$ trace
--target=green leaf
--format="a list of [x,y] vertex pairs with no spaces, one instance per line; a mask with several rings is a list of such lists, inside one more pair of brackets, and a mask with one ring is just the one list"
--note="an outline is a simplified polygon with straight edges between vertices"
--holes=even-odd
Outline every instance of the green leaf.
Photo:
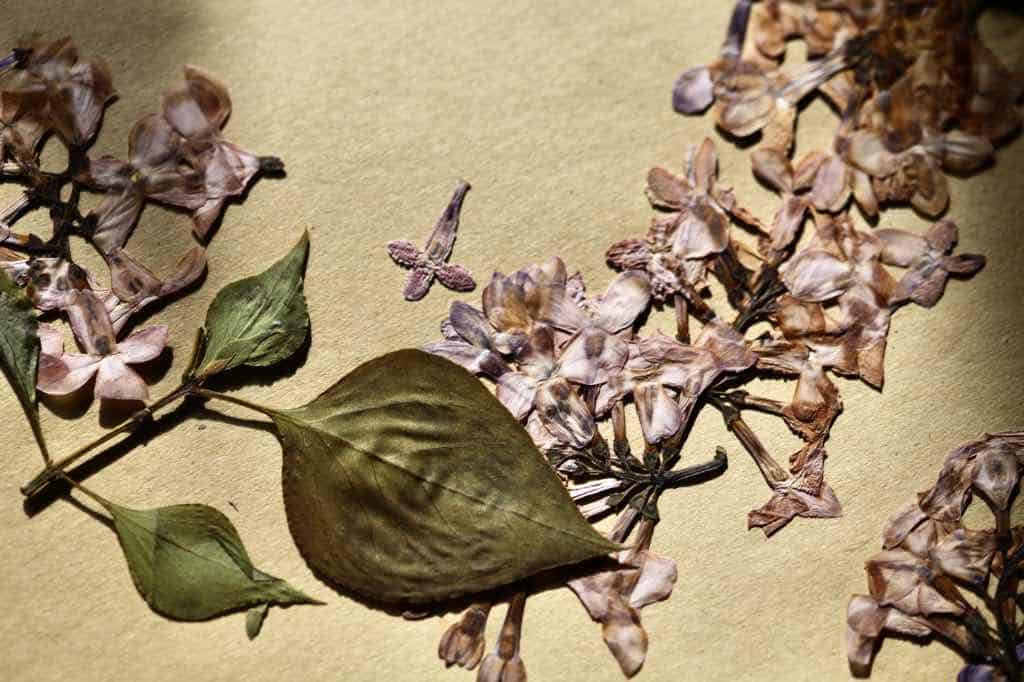
[[207,377],[241,365],[266,366],[274,364],[290,356],[302,346],[308,334],[310,323],[303,291],[304,271],[309,249],[308,233],[304,233],[302,237],[287,255],[261,274],[229,284],[218,293],[207,312],[202,358],[196,365],[199,369],[198,376]]
[[265,603],[249,609],[246,615],[246,629],[247,635],[250,640],[254,639],[259,635],[269,610],[269,604]]
[[404,350],[379,357],[357,368],[312,402],[296,410],[267,410],[279,430],[283,447],[283,490],[289,526],[298,548],[315,572],[333,583],[379,602],[425,604],[505,585],[546,569],[574,563],[622,549],[596,532],[580,514],[556,475],[520,424],[475,377],[450,361],[416,350]]
[[134,510],[103,501],[104,506],[110,513],[136,588],[153,610],[172,619],[188,621],[206,620],[225,613],[262,604],[320,604],[283,580],[266,574],[253,566],[236,530],[227,517],[214,508],[197,504],[178,505],[146,510]]
[[44,456],[48,456],[42,435],[36,403],[36,381],[40,347],[37,331],[38,325],[30,302],[25,294],[6,273],[0,271],[0,361],[11,385],[23,408]]

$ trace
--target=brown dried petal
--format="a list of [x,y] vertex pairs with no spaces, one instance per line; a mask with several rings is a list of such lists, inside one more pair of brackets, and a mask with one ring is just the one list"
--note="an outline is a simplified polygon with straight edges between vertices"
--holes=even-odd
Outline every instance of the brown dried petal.
[[928,517],[920,508],[916,502],[909,502],[902,507],[888,519],[883,529],[882,537],[884,549],[891,549],[901,544],[908,535]]
[[831,212],[838,212],[844,207],[852,192],[851,181],[851,168],[839,157],[831,154],[819,167],[810,194],[811,200],[815,207],[821,210]]
[[686,205],[692,190],[683,180],[664,168],[658,166],[650,169],[647,178],[647,198],[655,208],[678,211]]
[[817,249],[806,249],[799,252],[781,269],[782,281],[792,295],[801,300],[809,302],[819,302],[828,300],[840,295],[850,283],[852,272],[851,266],[825,251]]
[[882,140],[878,135],[866,130],[857,130],[849,138],[846,150],[846,157],[851,164],[872,176],[877,178],[886,177],[895,173],[898,167],[898,157],[887,150]]
[[1006,510],[1019,483],[1021,462],[1013,448],[1001,442],[997,442],[990,445],[976,456],[972,470],[972,484],[974,489],[983,494],[997,509]]
[[790,194],[794,191],[793,182],[793,169],[787,156],[780,149],[759,147],[751,155],[751,164],[755,176],[775,191],[784,194]]
[[931,550],[931,559],[940,570],[946,574],[974,585],[983,586],[987,580],[990,564],[996,548],[996,539],[993,531],[974,531],[959,527],[943,539]]
[[218,132],[230,114],[231,102],[226,87],[209,74],[194,66],[186,66],[184,70],[184,83],[177,85],[164,94],[162,104],[163,114],[167,121],[185,138],[205,138]]
[[641,668],[645,659],[648,647],[648,638],[646,632],[640,623],[640,616],[636,609],[614,601],[608,615],[602,622],[602,633],[604,641],[619,664],[624,675],[628,678],[633,677]]
[[620,241],[612,245],[606,252],[606,259],[611,266],[618,270],[643,270],[651,260],[652,255],[648,244],[645,240],[633,238]]
[[879,229],[873,232],[882,244],[880,256],[883,263],[903,267],[909,267],[927,252],[929,245],[925,238],[905,231],[894,229]]
[[723,252],[728,245],[728,220],[724,213],[707,197],[697,196],[688,209],[680,214],[678,226],[673,240],[672,253],[679,258],[688,259],[704,258],[712,254]]
[[466,610],[458,622],[449,627],[441,638],[438,649],[438,656],[444,661],[447,666],[457,665],[468,670],[474,669],[480,662],[484,654],[485,644],[484,634],[490,605],[474,605]]

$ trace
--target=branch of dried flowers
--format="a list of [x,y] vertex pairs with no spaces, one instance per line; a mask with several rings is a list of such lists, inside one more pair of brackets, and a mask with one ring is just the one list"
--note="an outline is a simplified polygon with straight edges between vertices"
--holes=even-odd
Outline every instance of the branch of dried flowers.
[[[1024,526],[1011,526],[1012,505],[1018,500],[1020,480],[1024,467],[1024,431],[989,434],[958,447],[946,457],[935,485],[896,512],[887,522],[882,535],[883,550],[866,562],[869,594],[852,596],[847,611],[847,652],[852,672],[858,676],[869,676],[878,640],[887,631],[919,639],[935,635],[958,651],[969,662],[957,678],[969,682],[994,679],[1021,680],[1024,643],[1017,627],[1021,572],[1024,568]],[[993,515],[995,527],[984,531],[966,528],[962,519],[975,494],[982,498]],[[961,590],[973,593],[985,607],[987,614],[968,601]],[[997,576],[994,591],[990,575]]]

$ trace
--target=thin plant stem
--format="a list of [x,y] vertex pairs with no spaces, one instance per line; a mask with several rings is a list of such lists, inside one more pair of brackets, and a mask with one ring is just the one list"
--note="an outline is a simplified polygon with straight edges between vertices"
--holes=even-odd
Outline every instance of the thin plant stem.
[[227,394],[217,392],[202,388],[196,388],[191,392],[195,395],[202,397],[220,400],[238,405],[261,413],[269,417],[273,417],[277,412],[276,410]]
[[73,464],[89,453],[124,433],[131,431],[146,419],[151,417],[158,411],[177,400],[187,395],[193,390],[193,386],[189,384],[184,384],[173,391],[159,399],[149,406],[136,412],[129,418],[96,439],[82,446],[63,458],[52,463],[25,485],[21,489],[22,494],[28,497],[34,496],[56,478],[63,476],[65,471]]

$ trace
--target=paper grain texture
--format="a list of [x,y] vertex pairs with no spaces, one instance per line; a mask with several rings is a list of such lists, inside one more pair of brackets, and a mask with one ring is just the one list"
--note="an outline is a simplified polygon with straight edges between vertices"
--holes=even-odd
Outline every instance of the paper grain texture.
[[[123,156],[133,120],[158,107],[160,94],[187,63],[202,66],[229,85],[235,109],[225,136],[249,149],[285,159],[287,179],[259,181],[243,204],[231,205],[209,248],[209,271],[204,286],[138,324],[169,324],[175,354],[149,376],[154,397],[174,388],[208,304],[224,284],[261,270],[285,253],[307,226],[313,243],[306,288],[314,332],[307,359],[290,376],[269,386],[241,388],[238,395],[285,406],[302,404],[372,355],[433,340],[453,294],[437,285],[420,304],[405,303],[400,294],[405,274],[384,253],[389,238],[424,239],[461,176],[472,182],[453,259],[473,270],[482,286],[490,276],[558,253],[599,293],[613,277],[603,258],[609,243],[645,231],[651,213],[642,193],[646,170],[655,163],[680,168],[684,146],[710,134],[721,152],[721,180],[767,220],[776,201],[750,174],[748,156],[715,134],[711,117],[683,118],[670,111],[670,88],[680,69],[713,59],[729,18],[727,2],[347,2],[5,2],[0,45],[37,29],[52,38],[70,32],[84,53],[108,58],[119,94],[92,153]],[[690,462],[707,459],[720,444],[731,453],[729,472],[710,483],[666,494],[653,548],[679,562],[679,581],[672,599],[642,612],[652,645],[640,680],[847,680],[843,644],[845,605],[851,593],[866,591],[863,562],[876,550],[886,517],[932,481],[945,454],[967,438],[1024,425],[1022,366],[1024,142],[999,148],[993,169],[951,185],[962,251],[987,254],[988,266],[970,282],[953,281],[936,309],[905,308],[892,321],[884,391],[839,380],[845,406],[828,443],[828,477],[845,508],[841,520],[797,520],[769,541],[745,528],[746,514],[770,495],[756,469],[713,412],[701,415],[683,453]],[[436,660],[437,640],[455,616],[407,623],[337,595],[313,577],[291,542],[280,495],[280,445],[252,414],[217,406],[231,421],[204,412],[95,472],[88,484],[118,503],[140,508],[193,501],[213,505],[230,516],[257,565],[329,604],[272,611],[258,640],[246,640],[242,614],[199,624],[177,624],[151,613],[133,586],[113,532],[63,499],[29,519],[17,490],[41,465],[14,394],[0,387],[5,446],[0,461],[0,658],[6,680],[388,680],[392,682],[474,679]],[[533,597],[527,604],[522,655],[533,681],[619,681],[618,668],[575,596],[564,590]],[[946,647],[887,640],[875,664],[875,681],[953,680],[961,662]],[[186,216],[149,206],[127,250],[158,273],[167,273],[191,240]],[[42,421],[53,452],[59,456],[101,433],[99,406],[46,404]],[[994,9],[982,21],[983,33],[1012,68],[1024,68],[1024,17]],[[827,143],[836,118],[820,101],[801,115],[797,152]],[[798,447],[781,424],[752,416],[753,426],[780,457]],[[928,223],[909,211],[886,212],[883,225],[923,231]],[[493,618],[489,632],[491,644],[501,621]],[[787,396],[791,385],[765,388]]]

